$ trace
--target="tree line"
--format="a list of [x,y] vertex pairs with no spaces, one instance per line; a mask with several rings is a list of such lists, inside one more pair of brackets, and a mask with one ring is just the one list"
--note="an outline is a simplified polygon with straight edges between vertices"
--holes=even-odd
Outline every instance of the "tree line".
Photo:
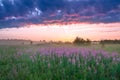
[[114,39],[116,40],[102,40],[101,39],[100,44],[120,44],[120,40]]
[[[91,40],[87,38],[86,40],[80,37],[76,37],[73,42],[73,44],[79,44],[77,45],[81,44],[79,45],[84,44],[91,44],[93,42]],[[114,39],[116,40],[104,40],[98,41],[100,45],[101,44],[120,44],[120,40]]]

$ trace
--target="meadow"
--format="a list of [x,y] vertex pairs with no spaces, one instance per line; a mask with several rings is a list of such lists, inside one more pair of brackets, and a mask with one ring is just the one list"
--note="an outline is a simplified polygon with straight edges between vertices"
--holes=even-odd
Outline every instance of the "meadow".
[[67,44],[63,45],[31,45],[21,46],[17,45],[7,46],[0,46],[0,80],[120,80],[120,46],[119,44],[105,45],[104,47],[100,45],[83,46],[65,45]]

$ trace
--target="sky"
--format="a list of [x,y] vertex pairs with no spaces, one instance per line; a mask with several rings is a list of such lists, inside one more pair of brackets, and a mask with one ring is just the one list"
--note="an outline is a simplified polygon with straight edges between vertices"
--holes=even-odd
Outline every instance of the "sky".
[[120,0],[0,0],[0,39],[27,39],[37,41],[42,40],[51,41],[49,40],[57,41],[61,40],[62,41],[72,41],[77,36],[84,38],[88,38],[92,40],[114,39],[120,39]]

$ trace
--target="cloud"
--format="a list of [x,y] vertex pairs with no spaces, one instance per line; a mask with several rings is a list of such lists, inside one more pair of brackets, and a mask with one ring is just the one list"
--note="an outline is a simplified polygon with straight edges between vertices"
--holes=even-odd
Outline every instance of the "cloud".
[[43,11],[52,10],[61,9],[59,8],[64,8],[65,2],[64,4],[64,0],[51,0],[53,1],[49,0],[38,0],[37,2],[39,3],[37,4],[39,8]]
[[68,23],[73,21],[74,22],[82,22],[99,23],[107,23],[120,22],[120,0],[51,0],[53,1],[49,0],[0,0],[0,28],[13,27],[17,27],[25,25],[30,23],[33,24],[52,24],[57,23],[57,22],[62,24],[63,23]]

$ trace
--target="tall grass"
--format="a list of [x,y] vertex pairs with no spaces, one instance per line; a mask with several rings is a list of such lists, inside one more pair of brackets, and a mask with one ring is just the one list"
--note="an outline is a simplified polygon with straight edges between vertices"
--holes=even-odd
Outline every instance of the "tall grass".
[[57,48],[53,47],[50,48],[46,47],[40,48],[36,51],[31,50],[25,50],[21,51],[13,47],[11,48],[0,48],[0,80],[120,80],[120,55],[116,53],[109,53],[102,50],[95,50],[83,48],[75,48],[61,47]]

